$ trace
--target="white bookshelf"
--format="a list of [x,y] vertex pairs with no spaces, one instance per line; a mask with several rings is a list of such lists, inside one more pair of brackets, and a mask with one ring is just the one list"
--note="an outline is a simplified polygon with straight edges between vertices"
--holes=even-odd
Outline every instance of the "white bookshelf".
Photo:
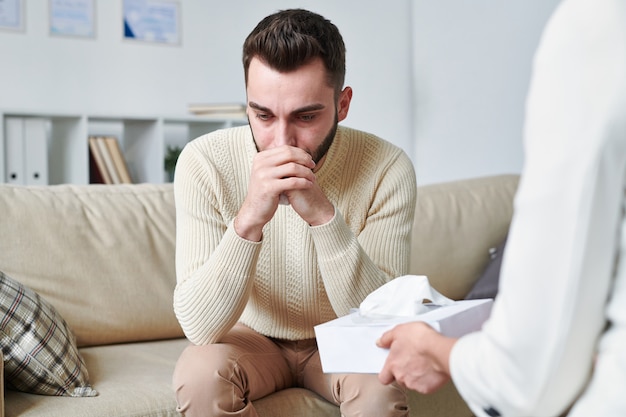
[[21,118],[26,119],[36,118],[44,120],[46,142],[41,145],[47,157],[47,175],[47,184],[89,184],[89,155],[88,136],[93,135],[115,136],[118,140],[134,183],[160,183],[166,181],[164,166],[164,155],[168,146],[177,146],[182,147],[189,141],[203,134],[222,128],[247,124],[245,119],[210,118],[191,116],[155,117],[116,115],[68,114],[49,112],[13,111],[0,109],[0,182],[16,182],[9,171],[20,168],[20,161],[11,160],[6,151],[8,141],[13,141],[11,145],[16,146],[15,141],[7,133],[7,119]]

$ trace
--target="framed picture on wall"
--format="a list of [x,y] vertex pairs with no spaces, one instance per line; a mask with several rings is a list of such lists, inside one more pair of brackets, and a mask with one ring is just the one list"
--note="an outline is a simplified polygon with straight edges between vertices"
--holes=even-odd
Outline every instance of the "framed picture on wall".
[[14,31],[24,31],[25,23],[23,0],[0,0],[0,29]]
[[49,0],[49,11],[50,35],[57,36],[62,36],[85,37],[91,38],[95,37],[95,0]]
[[181,29],[180,2],[173,0],[123,0],[123,13],[124,39],[173,45],[181,45]]

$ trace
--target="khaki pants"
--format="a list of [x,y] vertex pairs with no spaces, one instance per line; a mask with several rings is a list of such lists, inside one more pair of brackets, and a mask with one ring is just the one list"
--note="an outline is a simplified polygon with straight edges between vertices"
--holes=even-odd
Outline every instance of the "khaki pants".
[[205,416],[215,417],[230,416],[257,417],[252,401],[288,387],[302,387],[317,393],[330,402],[339,406],[343,416],[408,417],[406,393],[394,384],[386,386],[379,382],[375,374],[323,374],[315,339],[299,341],[287,341],[268,338],[239,323],[227,335],[221,343],[201,346],[192,345],[186,348],[179,359],[174,373],[173,380],[179,411],[188,417]]

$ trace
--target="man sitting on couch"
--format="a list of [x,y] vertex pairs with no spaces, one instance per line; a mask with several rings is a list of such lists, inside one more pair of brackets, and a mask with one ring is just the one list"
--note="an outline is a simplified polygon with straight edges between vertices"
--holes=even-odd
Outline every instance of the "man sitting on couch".
[[396,385],[384,386],[375,375],[324,375],[314,337],[314,326],[346,314],[376,288],[407,271],[410,239],[416,195],[415,173],[411,161],[401,149],[373,135],[337,125],[347,117],[353,89],[343,86],[345,73],[345,46],[336,26],[321,16],[304,10],[285,10],[264,18],[246,39],[243,53],[249,125],[210,133],[189,143],[180,154],[175,176],[177,234],[175,312],[187,337],[193,344],[182,353],[173,376],[180,411],[189,416],[256,415],[251,401],[292,386],[306,387],[339,406],[343,416],[408,416],[406,393]]

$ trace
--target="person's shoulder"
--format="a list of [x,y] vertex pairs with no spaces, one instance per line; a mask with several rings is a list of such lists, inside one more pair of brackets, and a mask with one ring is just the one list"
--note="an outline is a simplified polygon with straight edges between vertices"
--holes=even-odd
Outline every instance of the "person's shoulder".
[[339,126],[338,131],[337,140],[338,146],[333,151],[332,155],[334,161],[340,161],[344,164],[349,160],[357,160],[359,169],[363,172],[367,172],[378,173],[375,175],[386,175],[393,171],[398,173],[401,177],[415,176],[413,164],[407,153],[400,147],[386,140],[375,134],[352,128],[343,126]]
[[345,126],[339,125],[338,130],[343,142],[348,146],[353,146],[365,148],[372,148],[380,151],[394,153],[402,152],[402,149],[396,145],[386,140],[375,134],[368,132]]
[[363,163],[370,163],[375,165],[379,165],[389,163],[395,163],[399,161],[404,161],[408,164],[410,159],[404,150],[398,146],[386,140],[375,134],[368,132],[340,125],[338,128],[340,148],[343,148],[344,152],[338,149],[338,153],[342,153],[360,158]]
[[412,161],[403,149],[375,134],[343,126],[338,131],[339,144],[332,155],[332,162],[350,168],[351,175],[358,177],[363,181],[371,180],[377,182],[383,180],[387,183],[406,183],[412,191],[415,187],[415,171]]

